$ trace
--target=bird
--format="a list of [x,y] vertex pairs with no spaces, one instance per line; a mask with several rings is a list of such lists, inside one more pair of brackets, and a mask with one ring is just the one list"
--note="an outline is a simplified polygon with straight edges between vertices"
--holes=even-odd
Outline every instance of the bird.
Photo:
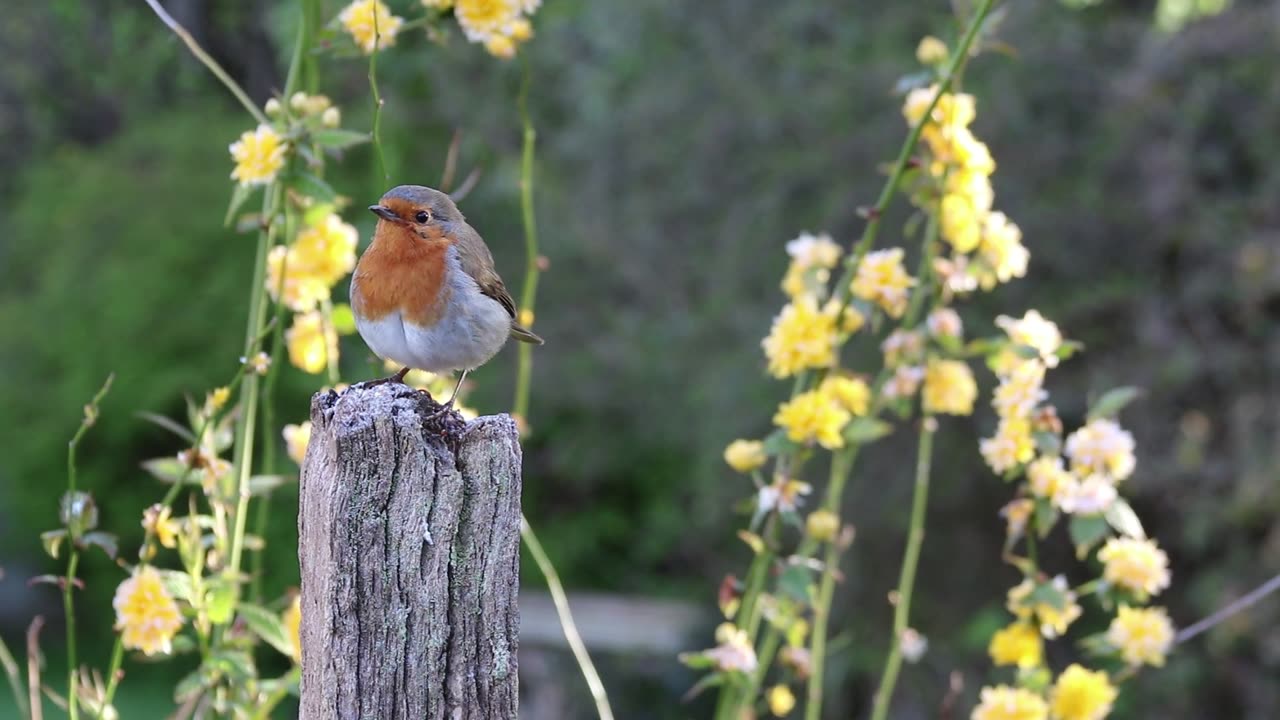
[[451,407],[468,373],[490,360],[510,339],[541,346],[544,340],[518,322],[514,300],[496,270],[490,250],[478,232],[467,221],[448,194],[422,185],[400,185],[386,192],[369,210],[378,217],[372,242],[359,259],[350,284],[350,300],[357,330],[370,349],[378,356],[402,366],[401,371],[371,383],[401,382],[412,368],[441,374],[462,371],[446,407]]

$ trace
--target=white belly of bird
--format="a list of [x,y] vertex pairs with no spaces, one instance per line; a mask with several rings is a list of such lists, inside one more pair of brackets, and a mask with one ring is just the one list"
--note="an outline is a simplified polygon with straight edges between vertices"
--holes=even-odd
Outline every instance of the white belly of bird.
[[407,367],[439,373],[476,368],[488,361],[505,343],[510,335],[511,318],[496,300],[482,294],[474,280],[459,268],[449,274],[452,293],[448,308],[433,326],[424,327],[405,320],[400,311],[394,311],[377,320],[355,317],[359,333],[374,353],[383,358]]

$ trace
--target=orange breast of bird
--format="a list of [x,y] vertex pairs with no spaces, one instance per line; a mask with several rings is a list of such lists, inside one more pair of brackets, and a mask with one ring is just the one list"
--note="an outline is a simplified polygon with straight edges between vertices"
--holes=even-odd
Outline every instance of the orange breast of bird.
[[447,253],[451,242],[437,231],[435,237],[422,238],[408,229],[382,222],[373,243],[363,254],[355,271],[356,290],[352,298],[354,311],[365,318],[376,321],[397,310],[403,319],[421,327],[429,327],[438,322],[448,307],[451,291],[447,279]]

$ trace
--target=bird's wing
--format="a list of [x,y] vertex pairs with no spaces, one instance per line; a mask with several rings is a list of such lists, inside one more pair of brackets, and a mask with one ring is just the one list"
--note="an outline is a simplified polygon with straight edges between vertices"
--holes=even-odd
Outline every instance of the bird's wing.
[[497,301],[512,318],[512,336],[521,341],[541,345],[545,341],[516,321],[517,312],[515,302],[496,271],[491,253],[477,232],[467,224],[463,224],[454,234],[455,244],[462,269],[476,281],[481,293]]

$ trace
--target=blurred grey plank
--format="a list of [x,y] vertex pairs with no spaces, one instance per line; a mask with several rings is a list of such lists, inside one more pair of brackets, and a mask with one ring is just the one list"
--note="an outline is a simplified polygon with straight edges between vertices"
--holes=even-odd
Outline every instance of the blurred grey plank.
[[[695,631],[712,620],[707,609],[694,603],[663,599],[623,595],[591,593],[570,593],[569,602],[575,623],[587,647],[592,650],[672,654],[691,648],[690,639]],[[520,641],[523,648],[533,645],[567,647],[550,593],[536,591],[522,591],[519,597],[520,616]]]

